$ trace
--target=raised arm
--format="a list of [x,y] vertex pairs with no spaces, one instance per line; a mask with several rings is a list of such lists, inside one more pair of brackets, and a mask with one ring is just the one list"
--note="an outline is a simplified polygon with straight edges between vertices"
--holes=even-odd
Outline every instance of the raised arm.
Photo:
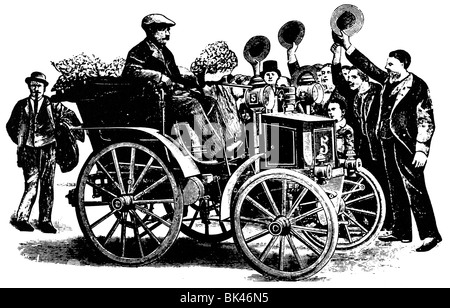
[[346,50],[346,56],[349,61],[355,66],[374,80],[382,84],[388,77],[388,72],[384,71],[378,67],[373,63],[363,54],[351,44],[349,36],[342,31],[342,37],[344,49]]

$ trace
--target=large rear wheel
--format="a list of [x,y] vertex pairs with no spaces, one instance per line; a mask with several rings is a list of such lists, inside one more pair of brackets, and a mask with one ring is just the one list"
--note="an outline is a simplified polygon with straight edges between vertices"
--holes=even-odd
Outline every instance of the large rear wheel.
[[90,156],[82,168],[77,185],[77,195],[76,212],[80,227],[84,235],[90,244],[104,256],[113,261],[123,264],[137,265],[154,261],[161,257],[171,246],[179,234],[183,212],[183,205],[182,194],[174,176],[161,158],[144,146],[135,143],[124,142],[111,145]]

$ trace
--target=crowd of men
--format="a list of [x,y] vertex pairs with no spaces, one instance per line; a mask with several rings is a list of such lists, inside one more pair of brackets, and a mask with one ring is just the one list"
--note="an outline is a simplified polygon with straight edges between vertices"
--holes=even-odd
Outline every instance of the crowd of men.
[[[388,54],[385,70],[380,69],[350,43],[350,36],[343,31],[341,35],[333,38],[332,51],[333,55],[332,62],[322,65],[312,65],[318,69],[314,73],[324,88],[324,100],[312,106],[310,113],[335,118],[339,155],[344,155],[349,148],[354,149],[369,171],[375,175],[383,188],[388,202],[388,214],[385,227],[390,232],[378,239],[385,241],[412,242],[411,211],[414,216],[422,245],[416,251],[427,251],[435,247],[442,239],[438,231],[431,203],[425,186],[424,171],[435,126],[432,105],[428,87],[424,81],[408,71],[411,60],[409,53],[403,50],[396,50]],[[181,85],[177,94],[169,98],[168,110],[174,118],[182,118],[193,126],[205,127],[209,125],[209,120],[202,105],[206,94],[215,93],[215,100],[221,101],[225,97],[232,97],[221,88],[212,87],[211,83],[230,73],[237,63],[233,52],[228,52],[224,63],[230,64],[222,70],[209,71],[208,61],[199,60],[196,66],[197,83],[193,85],[192,80],[183,78],[175,61],[175,57],[166,45],[175,22],[160,14],[149,14],[142,19],[142,27],[146,34],[146,38],[129,51],[122,77],[144,79],[172,89],[174,85]],[[51,223],[50,210],[53,202],[54,150],[54,124],[47,125],[41,131],[36,129],[36,120],[48,121],[52,120],[51,112],[42,107],[44,116],[38,117],[40,107],[33,108],[32,104],[34,96],[47,102],[47,98],[43,94],[47,83],[42,73],[34,73],[31,79],[27,79],[30,89],[30,97],[18,102],[14,115],[8,123],[8,132],[12,139],[27,156],[37,158],[20,165],[24,170],[26,188],[14,222],[15,227],[22,231],[34,231],[33,227],[28,222],[30,211],[36,197],[38,181],[46,193],[39,199],[42,216],[40,220],[43,232],[56,233]],[[263,63],[262,78],[270,84],[276,84],[279,79],[285,83],[288,78],[281,75],[274,60]],[[301,68],[295,54],[298,45],[294,43],[288,50],[288,67],[292,77]],[[215,137],[210,153],[214,154],[225,146],[220,136],[213,131],[209,137]],[[353,66],[343,66],[341,62],[343,53]],[[51,167],[42,163],[42,153],[48,153],[47,163],[52,162]],[[46,142],[37,142],[42,134],[46,136]],[[42,91],[35,90],[35,84],[41,85]],[[33,129],[24,130],[29,124]],[[227,127],[231,127],[228,122],[223,124]],[[230,131],[235,135],[240,132]]]

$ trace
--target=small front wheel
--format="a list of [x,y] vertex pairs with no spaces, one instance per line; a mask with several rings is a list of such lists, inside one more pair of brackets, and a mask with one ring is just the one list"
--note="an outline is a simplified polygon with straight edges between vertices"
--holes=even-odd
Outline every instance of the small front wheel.
[[[330,260],[336,247],[338,236],[338,227],[336,211],[331,201],[319,185],[311,179],[296,171],[284,169],[272,169],[258,173],[250,178],[243,184],[238,193],[234,204],[233,225],[235,243],[251,266],[261,273],[284,280],[296,280],[308,278],[321,270]],[[320,234],[325,240],[325,245],[321,248],[311,242],[306,233]]]

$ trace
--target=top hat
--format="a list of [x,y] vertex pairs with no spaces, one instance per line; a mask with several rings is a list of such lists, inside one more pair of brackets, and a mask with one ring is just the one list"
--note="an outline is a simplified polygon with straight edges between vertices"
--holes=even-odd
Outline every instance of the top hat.
[[280,78],[281,74],[280,70],[279,70],[277,65],[277,61],[273,60],[268,60],[264,62],[263,63],[263,68],[260,75],[263,76],[264,76],[265,73],[272,71],[277,73]]
[[360,31],[363,25],[364,21],[364,17],[362,11],[357,7],[353,5],[349,4],[342,4],[333,11],[330,21],[330,25],[334,33],[340,36],[343,30],[348,36],[352,36]]
[[141,25],[144,30],[147,29],[151,26],[159,24],[160,25],[165,25],[169,27],[175,26],[175,22],[171,20],[165,16],[161,14],[155,13],[145,16],[142,20],[142,21]]
[[305,29],[304,24],[297,20],[291,20],[284,24],[279,30],[278,35],[278,39],[280,44],[287,49],[291,47],[294,42],[298,45],[302,40],[304,36],[305,32]]
[[35,81],[43,83],[46,88],[48,85],[48,81],[47,83],[46,77],[43,73],[39,72],[36,71],[36,72],[31,73],[30,77],[27,77],[25,80],[25,81],[28,85],[31,81]]

